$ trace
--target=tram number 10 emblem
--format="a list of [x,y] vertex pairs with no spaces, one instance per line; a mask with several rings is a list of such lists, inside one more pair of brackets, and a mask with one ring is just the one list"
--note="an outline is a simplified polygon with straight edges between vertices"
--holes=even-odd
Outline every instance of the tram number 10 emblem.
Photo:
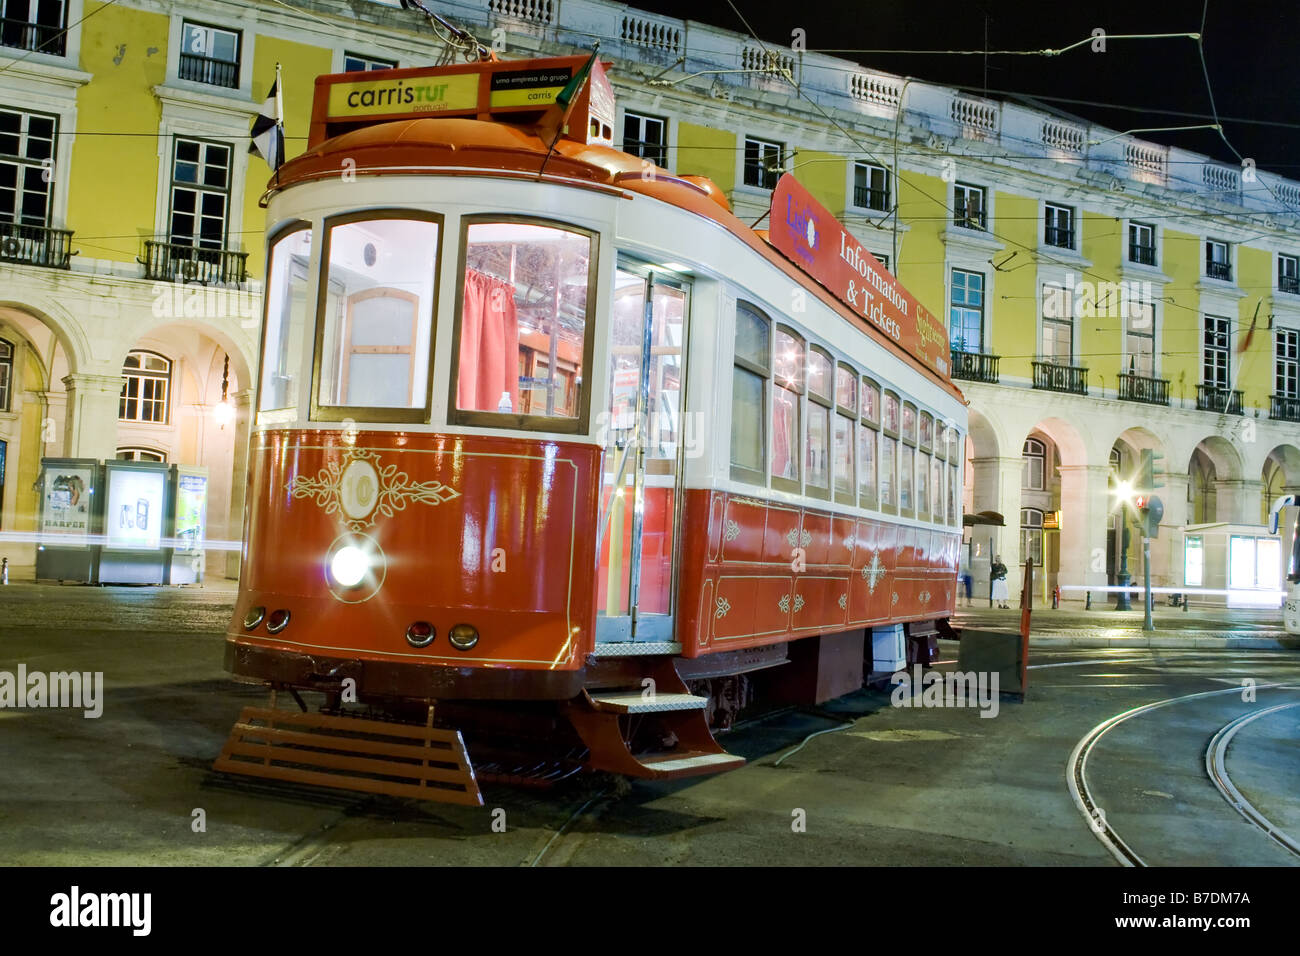
[[345,514],[352,520],[360,520],[369,515],[376,505],[379,491],[379,478],[374,466],[367,460],[354,460],[345,469],[340,480],[340,503]]

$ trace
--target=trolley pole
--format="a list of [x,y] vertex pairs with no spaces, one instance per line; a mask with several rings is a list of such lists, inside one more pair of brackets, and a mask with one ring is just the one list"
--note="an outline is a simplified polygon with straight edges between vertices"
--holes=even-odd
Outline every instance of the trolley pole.
[[1152,598],[1150,564],[1150,538],[1144,535],[1143,542],[1144,586],[1145,590],[1144,599],[1144,623],[1143,628],[1144,632],[1151,632],[1155,630],[1152,617]]

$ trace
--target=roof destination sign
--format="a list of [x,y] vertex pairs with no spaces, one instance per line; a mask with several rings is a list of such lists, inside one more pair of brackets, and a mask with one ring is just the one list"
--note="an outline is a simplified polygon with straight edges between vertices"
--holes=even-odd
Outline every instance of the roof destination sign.
[[789,172],[781,177],[772,193],[769,228],[770,243],[868,323],[940,375],[948,376],[950,359],[948,334],[942,322],[916,300],[888,270],[823,206]]
[[574,75],[572,69],[567,67],[558,68],[517,70],[494,72],[490,80],[490,103],[491,107],[532,106],[544,107],[554,103],[558,94]]
[[331,118],[341,118],[406,114],[434,113],[475,109],[478,97],[479,75],[475,71],[461,74],[426,76],[407,76],[333,83],[329,90],[328,112]]

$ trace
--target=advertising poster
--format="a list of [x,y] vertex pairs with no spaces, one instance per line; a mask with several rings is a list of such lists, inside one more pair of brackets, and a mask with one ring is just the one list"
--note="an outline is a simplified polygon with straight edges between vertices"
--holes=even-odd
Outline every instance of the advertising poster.
[[160,471],[140,471],[121,469],[110,469],[108,473],[108,502],[105,515],[106,546],[111,549],[152,550],[160,548],[162,526],[164,522],[164,497],[166,474]]
[[41,534],[65,536],[69,538],[67,545],[84,545],[89,532],[92,509],[91,502],[94,474],[92,469],[66,466],[45,467],[42,491]]
[[206,476],[180,474],[177,483],[176,520],[175,526],[176,546],[177,552],[195,553],[202,550],[206,507],[206,485],[208,480]]

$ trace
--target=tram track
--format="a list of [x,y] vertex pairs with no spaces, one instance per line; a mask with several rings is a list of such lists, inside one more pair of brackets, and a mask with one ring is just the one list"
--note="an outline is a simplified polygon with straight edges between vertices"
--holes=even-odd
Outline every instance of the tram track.
[[[1152,865],[1121,837],[1094,796],[1087,779],[1087,761],[1101,739],[1112,730],[1132,719],[1175,704],[1242,693],[1242,687],[1232,686],[1216,690],[1195,692],[1145,704],[1117,714],[1096,725],[1078,741],[1071,753],[1066,766],[1067,786],[1076,807],[1088,823],[1093,834],[1122,866],[1145,867]],[[1286,707],[1300,706],[1300,701],[1248,713],[1231,721],[1217,733],[1206,756],[1207,775],[1219,786],[1211,760],[1221,760],[1233,735],[1250,720]],[[1298,686],[1288,680],[1256,685],[1255,691],[1275,689],[1300,690]],[[1269,833],[1271,825],[1246,817]],[[1240,811],[1241,807],[1225,794],[1225,798]],[[1289,851],[1293,848],[1284,843],[1278,843]]]

